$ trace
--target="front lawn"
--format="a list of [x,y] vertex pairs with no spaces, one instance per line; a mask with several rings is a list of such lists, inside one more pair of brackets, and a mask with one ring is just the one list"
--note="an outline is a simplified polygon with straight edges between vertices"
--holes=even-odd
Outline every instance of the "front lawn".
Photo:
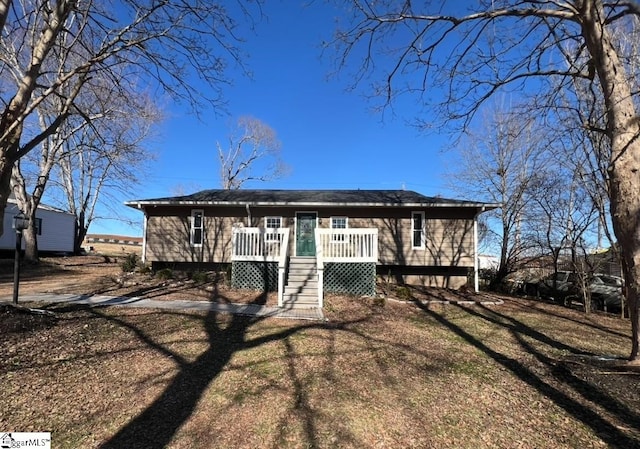
[[598,366],[593,355],[623,357],[630,350],[629,322],[601,314],[585,315],[556,305],[506,297],[504,305],[419,305],[354,298],[327,298],[327,322],[304,322],[211,314],[117,308],[91,309],[48,305],[58,318],[25,316],[4,312],[0,318],[0,431],[51,431],[54,448],[499,448],[630,448],[640,446],[640,394],[638,374]]

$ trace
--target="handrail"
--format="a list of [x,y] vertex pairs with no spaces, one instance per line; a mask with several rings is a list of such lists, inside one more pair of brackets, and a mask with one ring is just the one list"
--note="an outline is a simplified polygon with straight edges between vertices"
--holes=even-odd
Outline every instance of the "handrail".
[[378,230],[375,228],[359,228],[337,229],[316,228],[316,252],[318,259],[318,263],[335,262],[378,262]]
[[267,229],[252,227],[250,228],[233,228],[232,260],[237,261],[253,261],[257,260],[264,261],[282,262],[286,257],[288,248],[289,234],[289,228]]

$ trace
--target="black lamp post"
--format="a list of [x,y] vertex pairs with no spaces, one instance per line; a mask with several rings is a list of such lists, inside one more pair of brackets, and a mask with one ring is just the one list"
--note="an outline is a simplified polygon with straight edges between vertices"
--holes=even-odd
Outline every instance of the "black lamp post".
[[29,218],[25,216],[21,211],[19,214],[14,216],[13,221],[14,228],[16,232],[16,243],[14,263],[14,279],[13,302],[14,304],[18,304],[19,281],[20,269],[20,259],[21,249],[22,233],[28,226],[29,222]]

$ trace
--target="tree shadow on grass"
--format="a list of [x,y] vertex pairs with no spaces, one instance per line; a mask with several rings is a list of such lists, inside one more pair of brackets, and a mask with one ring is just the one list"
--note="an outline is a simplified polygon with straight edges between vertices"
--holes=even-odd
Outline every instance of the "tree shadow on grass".
[[[587,326],[595,330],[607,333],[615,336],[628,337],[628,335],[616,331],[601,325],[593,320],[594,317],[599,317],[598,312],[592,312],[589,314],[584,314],[583,320],[578,320],[563,312],[565,311],[570,312],[575,310],[573,309],[567,308],[553,301],[536,301],[528,299],[525,301],[532,301],[532,303],[520,306],[524,309],[529,309],[536,312],[571,322],[583,326]],[[620,317],[610,316],[610,318],[618,318]],[[580,313],[584,313],[584,311],[579,309]],[[548,307],[551,305],[556,306],[552,308]]]
[[[285,340],[296,333],[307,329],[328,327],[327,323],[319,322],[307,323],[248,340],[247,333],[250,328],[266,318],[261,317],[238,315],[231,315],[228,320],[221,320],[217,312],[209,312],[203,318],[203,323],[208,339],[208,348],[193,361],[189,361],[156,342],[139,328],[112,317],[103,314],[105,319],[110,319],[130,329],[142,341],[155,350],[166,356],[170,356],[177,363],[179,371],[162,392],[147,408],[127,423],[114,435],[100,447],[104,449],[115,448],[159,448],[168,446],[179,429],[189,420],[203,394],[214,379],[220,374],[236,352],[251,349],[274,341]],[[306,436],[309,447],[316,447],[316,440],[313,411],[305,408]],[[265,299],[260,294],[252,303],[258,304]],[[351,322],[342,324],[346,327]]]
[[604,332],[615,336],[628,337],[627,335],[609,328],[593,321],[593,317],[598,317],[596,313],[588,314],[584,314],[582,320],[578,320],[570,315],[576,311],[552,301],[527,299],[481,292],[482,293],[445,290],[431,287],[411,286],[410,292],[415,300],[414,291],[419,293],[418,297],[423,297],[427,300],[447,300],[452,302],[452,295],[454,295],[457,301],[474,301],[476,302],[501,300],[524,311],[531,311],[574,323],[584,327],[587,326],[600,332]]
[[[596,406],[602,407],[635,433],[640,433],[640,417],[637,412],[609,395],[598,387],[579,378],[569,371],[566,366],[535,348],[531,340],[559,350],[569,351],[574,354],[586,354],[577,349],[560,342],[512,317],[497,312],[484,306],[455,306],[473,316],[487,321],[493,325],[507,329],[521,346],[523,351],[533,356],[547,367],[556,385],[550,382],[520,361],[493,349],[459,325],[454,323],[441,314],[432,310],[426,305],[417,304],[425,313],[473,346],[486,354],[518,378],[552,400],[569,415],[578,420],[591,429],[612,448],[625,448],[640,447],[640,441],[626,433],[595,410]],[[594,405],[590,406],[574,398],[569,392],[574,392]],[[475,308],[480,307],[482,314]]]

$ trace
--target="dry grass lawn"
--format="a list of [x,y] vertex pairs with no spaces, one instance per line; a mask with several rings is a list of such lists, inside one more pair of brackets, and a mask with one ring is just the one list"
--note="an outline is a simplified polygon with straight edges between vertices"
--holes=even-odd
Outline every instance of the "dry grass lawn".
[[[0,318],[0,431],[51,431],[54,448],[587,448],[640,448],[640,394],[638,374],[600,366],[594,356],[624,357],[630,349],[629,322],[602,314],[585,315],[578,311],[547,303],[507,297],[502,305],[453,305],[383,302],[366,298],[328,297],[325,310],[328,322],[303,322],[215,314],[120,308],[84,308],[47,305],[56,317],[19,314],[5,307]],[[25,275],[24,288],[57,289],[68,279],[69,290],[100,289],[117,292],[112,282],[118,266],[94,267],[92,282],[83,284],[71,261],[55,270],[51,264],[36,276]],[[1,277],[0,294],[10,294],[10,280]],[[161,298],[158,286],[146,290]],[[247,302],[256,298],[244,292]],[[454,300],[456,293],[444,292]]]

